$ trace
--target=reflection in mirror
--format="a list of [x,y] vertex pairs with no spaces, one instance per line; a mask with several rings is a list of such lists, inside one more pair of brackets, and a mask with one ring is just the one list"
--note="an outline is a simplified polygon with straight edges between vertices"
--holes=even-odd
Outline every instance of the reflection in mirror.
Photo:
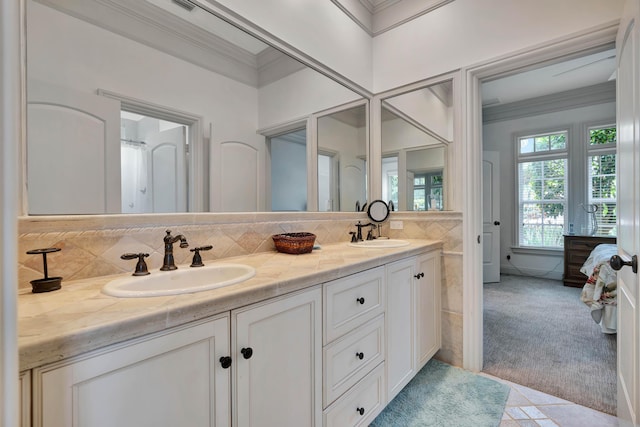
[[[206,1],[194,0],[195,7],[187,10],[171,0],[85,0],[81,2],[62,0],[26,0],[27,161],[25,175],[28,214],[80,214],[178,211],[250,212],[270,210],[274,194],[268,186],[270,166],[269,145],[261,129],[273,128],[362,98],[358,94],[218,18],[208,10]],[[181,150],[177,141],[157,152],[155,160],[151,157],[148,137],[122,134],[121,111],[130,111],[187,126],[171,130],[186,138],[187,151]],[[134,192],[144,190],[141,176],[134,190],[127,185],[142,172],[128,169],[134,154],[122,156],[121,139],[147,141],[147,166],[153,161],[166,163],[159,169],[173,172],[155,176],[164,194],[172,194],[171,200],[151,203]],[[155,110],[182,112],[186,120],[173,120],[165,114],[155,115],[125,108],[132,100]],[[297,200],[273,207],[286,210],[305,210],[307,205]],[[147,193],[154,177],[147,175]],[[120,98],[106,94],[122,94]]]
[[271,211],[307,211],[307,171],[306,162],[307,156],[306,129],[300,129],[276,136],[268,138],[271,170]]
[[452,139],[453,132],[452,83],[449,81],[385,99],[382,103],[382,122],[381,127],[382,153],[382,196],[385,201],[391,202],[401,211],[444,210],[446,205],[445,194],[445,184],[447,157],[447,146]]
[[187,168],[186,152],[188,154],[188,126],[122,110],[121,115],[121,189],[122,213],[182,212],[186,210],[187,202],[186,186]]
[[318,171],[318,211],[366,211],[367,187],[366,189],[367,169],[366,151],[367,147],[367,110],[366,105],[362,104],[357,106],[336,111],[320,116],[317,121]]

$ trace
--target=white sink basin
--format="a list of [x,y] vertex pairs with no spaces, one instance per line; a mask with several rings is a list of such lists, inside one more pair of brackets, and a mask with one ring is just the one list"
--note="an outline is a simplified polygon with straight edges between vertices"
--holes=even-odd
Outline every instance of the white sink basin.
[[155,271],[145,276],[132,276],[116,279],[108,283],[103,287],[102,292],[108,295],[118,297],[144,297],[174,295],[204,291],[231,285],[247,280],[255,275],[255,268],[240,264],[214,264],[209,266],[191,268],[186,266],[172,271]]
[[355,243],[349,243],[350,246],[358,247],[363,248],[392,248],[406,246],[410,244],[408,241],[397,239],[376,239],[372,240],[367,240]]

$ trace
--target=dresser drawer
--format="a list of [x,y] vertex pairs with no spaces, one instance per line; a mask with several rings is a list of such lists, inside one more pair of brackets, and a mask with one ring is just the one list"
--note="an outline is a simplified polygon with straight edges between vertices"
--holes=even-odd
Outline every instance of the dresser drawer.
[[323,356],[324,368],[323,406],[326,407],[361,379],[372,369],[384,360],[384,315],[380,315],[373,320],[325,347]]
[[324,427],[337,427],[366,426],[373,421],[385,406],[384,397],[385,384],[384,383],[384,362],[379,365],[353,388],[346,394],[327,409],[324,413]]
[[384,267],[379,267],[374,269],[359,273],[327,283],[323,286],[324,298],[324,345],[370,320],[384,312]]

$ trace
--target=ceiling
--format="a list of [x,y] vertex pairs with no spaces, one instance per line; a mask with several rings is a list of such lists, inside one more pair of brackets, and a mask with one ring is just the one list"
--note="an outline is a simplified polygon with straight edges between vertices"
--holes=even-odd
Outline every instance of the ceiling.
[[565,60],[554,62],[554,63],[482,83],[482,101],[483,107],[502,105],[538,97],[596,85],[615,79],[616,60],[614,47],[599,52]]

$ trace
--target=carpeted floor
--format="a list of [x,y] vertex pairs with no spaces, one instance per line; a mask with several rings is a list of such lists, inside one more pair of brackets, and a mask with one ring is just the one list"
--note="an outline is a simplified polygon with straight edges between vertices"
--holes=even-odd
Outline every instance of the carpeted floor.
[[377,427],[497,427],[500,423],[510,389],[506,385],[485,377],[471,373],[436,360],[432,359],[425,366],[376,418],[370,426]]
[[588,307],[579,300],[581,289],[566,287],[559,281],[518,276],[502,275],[500,283],[484,284],[484,372],[609,414],[616,414],[616,335],[601,334],[600,327],[592,320]]

